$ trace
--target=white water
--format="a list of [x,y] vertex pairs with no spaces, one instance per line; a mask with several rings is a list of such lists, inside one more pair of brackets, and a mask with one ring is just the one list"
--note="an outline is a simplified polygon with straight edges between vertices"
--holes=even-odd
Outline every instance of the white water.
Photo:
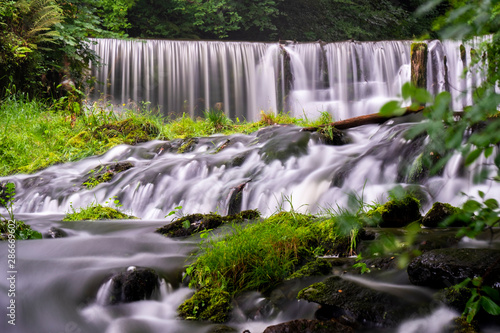
[[[184,112],[192,116],[201,116],[207,109],[221,109],[230,117],[254,121],[259,119],[261,112],[290,112],[295,116],[306,116],[313,119],[318,118],[322,112],[328,112],[334,119],[338,120],[377,112],[386,101],[399,98],[402,85],[410,80],[410,41],[314,43],[292,43],[285,45],[274,43],[151,40],[143,41],[128,41],[108,39],[98,39],[93,47],[104,66],[99,68],[93,66],[92,75],[96,77],[97,83],[90,95],[91,100],[108,100],[118,108],[126,107],[131,108],[140,107],[142,102],[151,102],[151,106],[159,106],[163,113],[169,116],[180,115]],[[463,68],[471,64],[471,49],[477,48],[478,40],[465,45],[465,60],[461,59],[460,42],[450,41],[429,41],[428,89],[435,94],[447,90],[453,95],[453,108],[457,111],[472,103],[471,88],[478,86],[485,79],[476,67],[474,73],[463,77]],[[285,65],[285,52],[290,60],[290,73]],[[290,92],[286,82],[291,79]]]

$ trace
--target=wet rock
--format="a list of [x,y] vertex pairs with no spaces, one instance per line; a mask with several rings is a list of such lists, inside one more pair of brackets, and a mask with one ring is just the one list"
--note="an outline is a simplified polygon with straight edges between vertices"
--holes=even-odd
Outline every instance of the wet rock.
[[[292,128],[292,130],[287,127],[277,127],[279,128],[270,134],[274,134],[267,140],[266,139],[264,146],[261,148],[260,153],[263,159],[267,164],[275,160],[279,160],[283,163],[292,157],[299,157],[308,153],[308,144],[311,134],[308,132],[302,132],[297,128]],[[263,139],[263,135],[258,137],[260,143]]]
[[89,172],[89,175],[83,184],[89,189],[94,187],[101,183],[111,181],[114,177],[117,174],[132,168],[135,167],[133,163],[126,161],[124,162],[120,162],[109,164],[102,165],[99,169],[95,170],[94,169]]
[[414,259],[410,263],[407,270],[410,281],[415,285],[426,286],[434,288],[445,288],[459,283],[468,277],[483,276],[485,285],[491,285],[500,284],[500,250],[492,249],[457,249],[449,248],[429,251]]
[[299,319],[271,326],[270,326],[265,329],[263,333],[289,333],[293,332],[308,333],[348,333],[355,332],[353,328],[342,324],[336,321],[332,320],[324,321],[303,319]]
[[[449,204],[445,203],[436,202],[423,218],[422,221],[423,226],[433,228],[440,226],[447,218],[459,212],[460,209]],[[448,226],[463,226],[456,223]]]
[[342,131],[335,128],[331,126],[327,126],[318,130],[319,140],[325,144],[328,145],[338,146],[347,144],[351,142],[350,138]]
[[153,269],[138,267],[130,267],[124,272],[118,273],[111,278],[110,284],[108,289],[105,293],[104,298],[100,301],[106,305],[112,305],[122,303],[126,303],[150,299],[152,298],[153,294],[159,287],[159,276]]
[[167,141],[161,145],[155,150],[156,156],[158,156],[164,153],[176,153],[185,141],[181,139],[177,139],[175,140]]
[[68,234],[63,230],[59,228],[55,227],[51,227],[47,232],[45,236],[45,238],[63,238],[68,236]]
[[195,149],[196,146],[199,142],[199,138],[189,138],[191,139],[186,139],[182,145],[178,148],[177,153],[180,154],[191,152]]
[[208,333],[236,333],[240,332],[236,329],[232,327],[226,325],[220,324],[221,325],[216,325],[210,328],[207,332]]
[[215,213],[207,214],[193,214],[182,217],[169,224],[157,229],[156,232],[169,237],[185,237],[204,230],[215,229],[224,223],[233,222],[241,222],[245,220],[251,220],[260,218],[260,213],[256,210],[247,210],[239,213],[225,216],[221,216]]
[[243,191],[245,187],[251,180],[250,180],[233,188],[230,197],[228,205],[228,214],[231,215],[239,213],[241,210]]
[[351,326],[368,328],[375,327],[381,328],[388,327],[393,327],[409,315],[419,311],[415,307],[415,303],[410,303],[393,295],[371,289],[354,282],[345,280],[337,276],[333,276],[320,283],[316,283],[300,291],[298,295],[298,299],[302,299],[320,304],[321,308],[316,312],[316,318],[322,320],[326,320],[334,318],[339,319]]

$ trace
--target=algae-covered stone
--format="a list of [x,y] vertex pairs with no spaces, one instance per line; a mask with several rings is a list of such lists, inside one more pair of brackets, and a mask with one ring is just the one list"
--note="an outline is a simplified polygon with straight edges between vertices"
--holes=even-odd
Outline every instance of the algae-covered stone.
[[217,323],[228,322],[231,308],[231,297],[229,293],[220,289],[203,288],[195,293],[192,297],[185,301],[179,306],[178,311],[181,318],[193,320],[208,320]]

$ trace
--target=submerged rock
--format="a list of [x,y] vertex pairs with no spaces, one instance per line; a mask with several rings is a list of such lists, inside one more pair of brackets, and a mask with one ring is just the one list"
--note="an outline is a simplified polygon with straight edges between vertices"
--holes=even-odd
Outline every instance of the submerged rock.
[[389,327],[393,327],[411,314],[417,313],[419,308],[415,309],[415,303],[410,303],[402,299],[384,292],[374,290],[351,281],[345,280],[337,276],[333,276],[320,283],[316,283],[299,292],[298,298],[317,303],[322,307],[317,311],[316,316],[319,320],[339,319],[355,327],[360,327],[369,328],[376,327],[380,328]]
[[301,319],[291,321],[267,327],[263,333],[289,333],[293,332],[308,333],[348,333],[355,332],[353,328],[342,324],[336,321],[332,320],[325,321]]
[[434,288],[445,288],[459,283],[468,278],[472,278],[476,276],[483,276],[485,285],[491,285],[500,284],[500,250],[492,249],[472,249],[468,248],[458,249],[449,248],[447,249],[438,249],[429,251],[414,259],[410,263],[407,270],[410,281],[415,285],[426,286]]
[[159,287],[159,276],[154,270],[150,268],[135,267],[131,266],[126,271],[117,274],[112,277],[109,282],[109,286],[104,290],[102,295],[99,295],[100,301],[104,305],[110,305],[133,302],[143,300],[151,299],[154,293]]
[[320,141],[327,145],[329,145],[338,146],[347,144],[351,142],[350,138],[342,131],[331,126],[327,126],[318,130],[319,137]]
[[238,213],[241,212],[242,198],[242,193],[245,187],[251,180],[249,180],[233,188],[231,193],[228,205],[228,215],[233,215]]
[[51,227],[47,232],[45,236],[45,238],[63,238],[68,236],[68,234],[63,230],[59,228],[55,227]]

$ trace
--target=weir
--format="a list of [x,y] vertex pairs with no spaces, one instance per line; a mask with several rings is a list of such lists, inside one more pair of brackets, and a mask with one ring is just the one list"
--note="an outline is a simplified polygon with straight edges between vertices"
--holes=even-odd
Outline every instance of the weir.
[[[327,112],[336,120],[377,112],[384,103],[392,99],[398,98],[403,84],[410,81],[410,41],[303,43],[285,42],[279,43],[151,40],[141,41],[97,39],[92,47],[101,60],[102,66],[92,65],[92,74],[96,79],[96,83],[89,95],[91,101],[101,100],[110,102],[118,107],[140,106],[145,102],[151,102],[150,107],[158,107],[165,116],[179,116],[185,113],[193,117],[202,116],[204,111],[211,109],[221,109],[232,119],[255,121],[259,119],[261,112],[289,112],[294,116],[306,116],[313,119],[320,117],[322,112]],[[473,101],[468,88],[478,85],[482,79],[481,74],[461,78],[464,66],[470,63],[473,46],[460,47],[461,43],[450,41],[429,41],[428,89],[435,93],[446,90],[451,92],[454,98],[453,107],[458,111]]]

